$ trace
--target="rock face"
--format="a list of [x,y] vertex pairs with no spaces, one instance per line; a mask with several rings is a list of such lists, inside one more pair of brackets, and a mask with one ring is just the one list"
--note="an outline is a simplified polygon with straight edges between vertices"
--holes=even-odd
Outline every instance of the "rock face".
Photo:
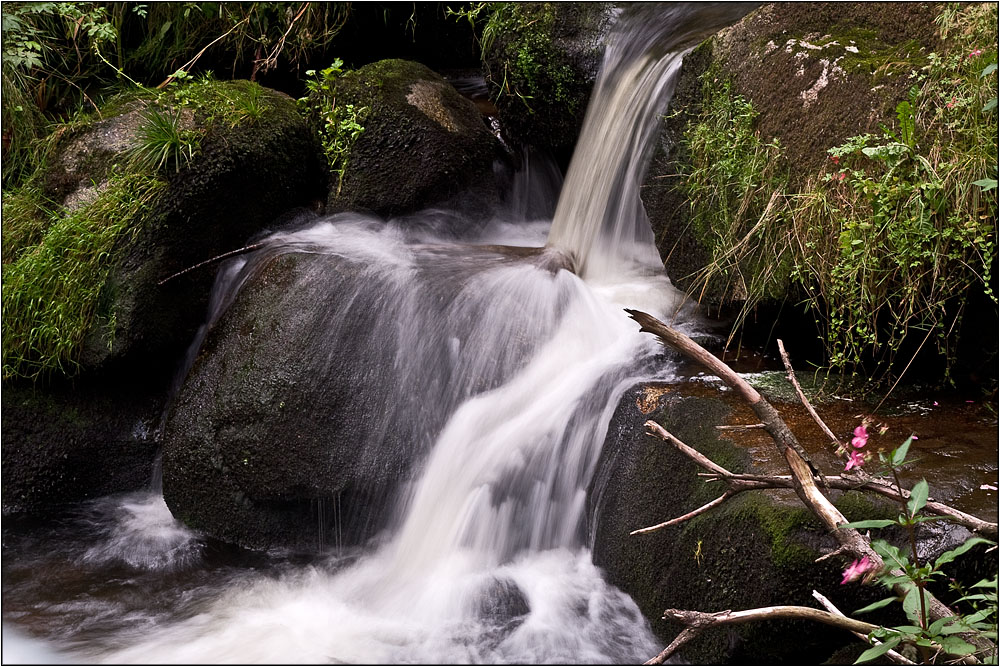
[[572,3],[504,3],[495,5],[484,32],[484,68],[503,126],[504,135],[517,143],[549,151],[567,163],[572,154],[603,56],[604,40],[614,20],[614,9],[610,3]]
[[[937,10],[929,4],[890,5],[885,3],[819,3],[806,6],[793,3],[767,3],[730,28],[722,31],[686,57],[641,194],[668,274],[674,285],[686,290],[696,288],[691,275],[712,262],[714,248],[691,224],[689,196],[678,175],[690,166],[690,157],[681,141],[685,130],[702,112],[703,97],[701,77],[711,69],[719,86],[725,78],[732,83],[732,95],[745,97],[759,114],[753,127],[763,142],[778,141],[782,147],[782,169],[788,172],[788,186],[792,192],[817,175],[830,158],[826,151],[852,136],[878,130],[880,124],[893,125],[896,106],[914,83],[907,73],[879,67],[886,62],[905,62],[919,52],[932,50],[939,45],[933,22]],[[701,295],[702,303],[714,306],[742,297],[716,281]]]
[[499,199],[493,172],[494,161],[503,157],[500,144],[490,132],[475,104],[461,95],[442,77],[421,64],[403,60],[383,60],[345,74],[337,81],[335,91],[324,103],[367,110],[358,119],[364,129],[351,148],[342,181],[334,177],[328,201],[330,211],[369,211],[387,217],[413,212],[428,206],[447,203],[477,214]]
[[[843,563],[834,558],[817,564],[815,558],[836,548],[836,543],[794,496],[748,492],[688,522],[649,534],[629,536],[631,530],[657,524],[691,511],[722,494],[716,485],[703,482],[694,463],[660,440],[642,432],[645,419],[654,419],[677,437],[731,471],[751,472],[748,453],[718,438],[714,425],[723,423],[729,407],[717,399],[685,397],[671,387],[650,391],[639,387],[625,394],[613,419],[590,495],[594,563],[605,569],[609,581],[632,596],[666,646],[681,628],[660,619],[665,608],[680,608],[710,612],[782,604],[814,606],[810,591],[820,590],[842,609],[857,609],[884,596],[877,587],[840,585]],[[821,662],[848,641],[834,633],[819,632],[808,623],[776,622],[719,629],[699,637],[682,652],[682,658],[696,664],[805,664]],[[867,496],[850,493],[835,501],[850,520],[895,516],[899,509]]]

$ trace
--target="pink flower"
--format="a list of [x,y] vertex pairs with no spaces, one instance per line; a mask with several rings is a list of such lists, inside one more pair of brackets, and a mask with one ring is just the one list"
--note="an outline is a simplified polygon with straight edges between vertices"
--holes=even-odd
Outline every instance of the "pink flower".
[[839,164],[839,156],[830,156],[831,161],[835,164]]
[[840,172],[837,177],[839,181],[841,181],[845,180],[846,176],[846,173],[844,172]]
[[841,585],[857,580],[867,572],[872,569],[873,564],[866,555],[860,561],[856,560],[843,572],[843,578]]
[[954,107],[956,102],[957,97],[953,97],[951,101],[945,104],[946,108],[950,109]]
[[968,55],[969,58],[976,57],[980,56],[982,53],[981,49],[976,48]]
[[853,431],[854,437],[851,442],[852,446],[856,448],[862,448],[866,446],[869,437],[866,428],[865,424],[861,424]]
[[863,465],[865,460],[863,452],[857,451],[853,451],[850,456],[845,467],[845,472],[850,470],[855,467],[859,468]]

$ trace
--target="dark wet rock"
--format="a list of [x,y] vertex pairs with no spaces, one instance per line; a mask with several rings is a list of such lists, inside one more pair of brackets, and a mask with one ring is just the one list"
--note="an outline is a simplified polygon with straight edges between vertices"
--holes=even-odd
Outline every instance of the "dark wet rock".
[[[687,125],[701,113],[703,98],[701,76],[710,70],[732,82],[732,94],[746,98],[759,114],[755,126],[762,141],[780,141],[791,192],[801,189],[829,160],[827,149],[838,145],[851,136],[879,130],[880,124],[894,125],[895,109],[913,84],[906,65],[912,61],[914,70],[922,66],[925,54],[939,46],[933,20],[938,10],[929,3],[890,4],[886,3],[770,3],[753,12],[736,25],[722,31],[686,57],[641,194],[668,274],[673,284],[684,290],[694,289],[693,275],[713,260],[711,240],[699,237],[688,212],[690,205],[680,177],[690,158],[680,141]],[[746,298],[718,280],[699,296],[702,303],[715,307]],[[895,69],[879,67],[890,55]],[[780,289],[770,297],[781,301]]]
[[[164,437],[163,486],[165,500],[177,518],[205,533],[249,548],[312,546],[339,538],[346,544],[362,544],[383,528],[400,493],[450,415],[468,396],[497,387],[528,355],[534,340],[519,332],[546,326],[532,313],[512,317],[500,326],[510,333],[507,345],[484,361],[482,351],[471,344],[457,348],[459,337],[469,335],[469,322],[487,317],[494,301],[470,298],[468,285],[485,266],[538,262],[538,257],[508,249],[423,246],[419,261],[407,269],[322,253],[289,253],[265,259],[209,334],[169,416]],[[460,300],[463,318],[453,316]],[[484,368],[469,372],[469,364]]]
[[493,171],[494,162],[503,156],[499,142],[490,132],[475,104],[460,94],[441,76],[419,63],[402,60],[382,60],[345,74],[337,80],[335,92],[326,102],[343,109],[352,104],[355,109],[368,108],[359,123],[365,128],[351,148],[343,180],[334,175],[328,200],[329,211],[368,211],[387,217],[410,213],[432,205],[456,206],[478,216],[499,199]]
[[160,408],[159,397],[138,395],[128,390],[102,395],[85,391],[45,390],[5,385],[3,389],[2,414],[0,422],[2,449],[2,510],[4,515],[15,513],[42,515],[58,512],[70,504],[112,493],[142,488],[150,483],[157,447],[153,435]]
[[[748,452],[718,437],[715,425],[724,423],[730,408],[720,399],[684,396],[677,386],[649,395],[640,387],[626,393],[612,421],[596,477],[590,491],[594,563],[605,569],[609,581],[633,597],[665,645],[681,628],[660,619],[665,608],[711,611],[748,609],[776,604],[816,606],[810,592],[817,589],[844,610],[856,609],[884,597],[884,590],[874,586],[841,585],[842,569],[848,564],[842,557],[815,563],[816,558],[835,549],[836,543],[791,492],[748,492],[727,501],[724,505],[683,524],[644,535],[629,536],[630,531],[662,522],[693,510],[721,495],[720,485],[703,482],[696,474],[702,470],[671,447],[642,431],[645,419],[654,419],[679,438],[729,470],[755,473]],[[849,640],[835,633],[818,632],[812,623],[771,622],[714,630],[691,643],[681,657],[697,664],[741,663],[806,664],[821,662]],[[899,507],[879,497],[853,492],[833,495],[836,504],[849,520],[896,517]],[[939,537],[929,534],[920,547],[938,553],[963,542],[963,529],[943,528]],[[977,554],[963,562],[959,579],[972,584],[989,559]],[[879,536],[904,546],[902,533],[884,530]],[[868,620],[876,623],[889,621],[873,615]]]
[[552,152],[567,162],[575,145],[603,55],[604,41],[614,20],[614,9],[611,3],[499,3],[493,7],[486,30],[490,37],[484,53],[484,68],[503,126],[504,136],[516,143],[531,146]]

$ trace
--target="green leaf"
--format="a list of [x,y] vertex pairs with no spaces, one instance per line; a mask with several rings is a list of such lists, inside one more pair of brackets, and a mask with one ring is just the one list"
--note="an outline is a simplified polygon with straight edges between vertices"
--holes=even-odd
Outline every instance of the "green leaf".
[[915,516],[926,504],[929,493],[929,489],[928,484],[925,479],[921,479],[918,483],[914,485],[907,503],[907,509],[910,517]]
[[872,660],[883,655],[900,643],[901,637],[896,636],[879,645],[873,647],[867,650],[858,657],[854,664],[858,664]]
[[921,625],[920,589],[915,585],[910,585],[903,599],[902,605],[907,617],[916,625]]
[[935,636],[941,633],[945,625],[954,621],[959,617],[952,615],[934,621],[927,629],[928,634]]
[[906,439],[903,444],[891,451],[891,460],[890,462],[893,467],[898,467],[904,462],[908,453],[908,450],[914,438],[911,436]]
[[997,108],[998,102],[998,97],[994,97],[988,101],[983,107],[981,111],[987,113]]
[[967,540],[962,545],[944,553],[935,561],[934,567],[936,569],[947,563],[951,562],[974,547],[979,544],[993,544],[992,541],[977,537],[974,537]]
[[998,188],[998,179],[981,179],[973,182],[973,185],[976,185],[982,188],[983,191],[989,191]]
[[886,606],[898,600],[898,598],[894,596],[873,603],[852,612],[856,614],[866,613]]
[[968,655],[975,652],[975,647],[957,636],[948,636],[941,639],[939,643],[947,653],[955,655]]
[[881,520],[872,519],[870,520],[865,520],[844,524],[840,527],[847,528],[853,528],[857,529],[864,528],[883,528],[892,525],[896,525],[897,521],[885,519]]
[[993,63],[984,68],[980,75],[980,78],[984,78],[993,72],[997,70],[999,64]]

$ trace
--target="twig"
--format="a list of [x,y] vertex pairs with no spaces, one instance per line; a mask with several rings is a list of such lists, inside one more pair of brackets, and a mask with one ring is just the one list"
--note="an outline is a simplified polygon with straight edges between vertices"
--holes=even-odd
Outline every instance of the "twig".
[[654,532],[670,526],[679,524],[706,512],[723,503],[738,492],[727,490],[722,496],[689,513],[671,520],[652,526],[632,531],[629,534],[630,536]]
[[717,626],[739,624],[754,621],[775,619],[779,618],[812,620],[850,631],[867,634],[879,628],[880,626],[809,607],[797,606],[774,606],[735,612],[728,610],[712,613],[685,610],[671,609],[664,610],[663,619],[681,623],[686,627],[662,652],[644,664],[662,664],[682,646],[705,630]]
[[[204,47],[189,61],[175,71],[186,71],[192,65],[212,46],[229,35],[242,24],[249,21],[250,17],[249,15],[235,24],[227,31],[212,41]],[[162,89],[176,79],[173,73],[155,88]]]
[[[841,617],[846,617],[831,601],[819,592],[814,590],[811,595],[823,606],[830,612]],[[911,665],[917,664],[891,649],[885,654],[898,664]],[[852,630],[852,634],[875,647],[883,643],[874,639],[869,639],[867,634],[863,634]]]
[[208,264],[240,254],[255,250],[263,247],[266,243],[257,243],[227,252],[203,261],[167,277],[158,282],[156,286],[161,286],[171,280]]
[[717,425],[715,428],[719,430],[741,430],[762,429],[767,427],[761,423],[755,424],[733,425]]
[[781,357],[788,373],[787,377],[793,386],[800,400],[812,418],[836,447],[842,447],[842,444],[836,436],[820,417],[806,397],[797,379],[782,340],[778,338],[777,343]]
[[254,68],[251,75],[251,80],[255,80],[257,72],[262,68],[265,74],[277,62],[277,57],[283,49],[287,38],[295,24],[304,13],[311,3],[306,1],[289,24],[288,28],[279,40],[270,54],[266,58],[254,60]]

